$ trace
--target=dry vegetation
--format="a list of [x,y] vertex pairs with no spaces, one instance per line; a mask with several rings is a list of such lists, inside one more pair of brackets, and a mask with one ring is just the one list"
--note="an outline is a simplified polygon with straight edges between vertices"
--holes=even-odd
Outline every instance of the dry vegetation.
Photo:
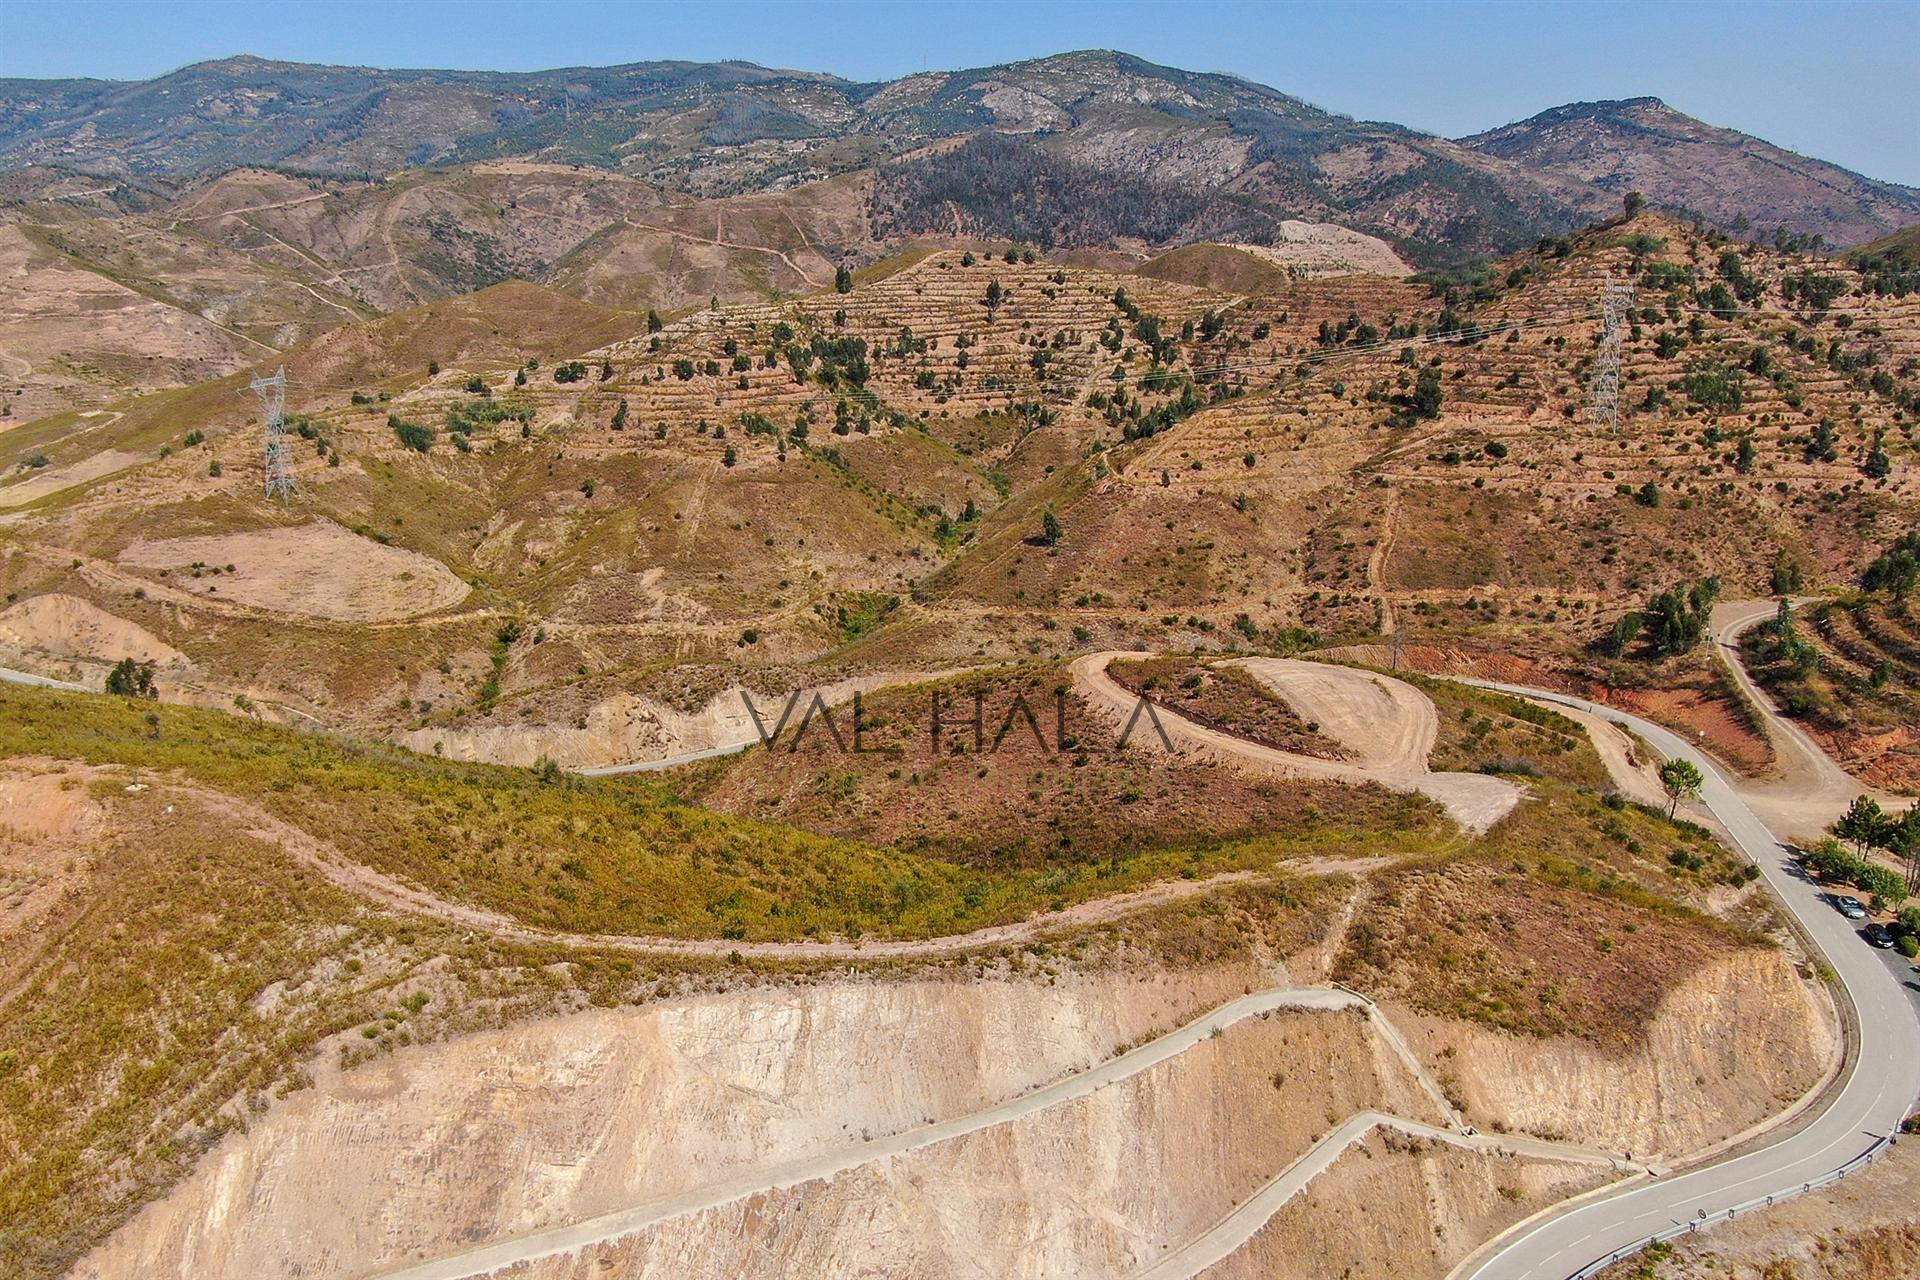
[[[680,784],[685,795],[711,807],[999,870],[1044,869],[1050,879],[1102,866],[1117,870],[1137,855],[1157,850],[1157,864],[1190,876],[1214,867],[1265,867],[1288,857],[1337,855],[1387,842],[1397,848],[1434,849],[1452,843],[1450,828],[1430,805],[1382,790],[1252,777],[1216,764],[1166,760],[1149,741],[1156,730],[1143,716],[1123,749],[1121,729],[1088,710],[1059,666],[1034,664],[867,696],[861,702],[860,750],[855,750],[852,706],[841,709],[830,732],[819,717],[801,732],[805,704],[796,705],[786,735],[767,748],[692,768]],[[932,741],[936,699],[942,737]],[[974,736],[976,695],[981,733]]]
[[1783,648],[1770,624],[1754,627],[1743,640],[1749,668],[1785,713],[1799,719],[1845,767],[1879,785],[1898,790],[1910,790],[1920,783],[1920,702],[1920,628],[1905,603],[1866,594],[1820,604],[1796,620],[1795,641],[1804,648],[1805,660]]
[[1148,659],[1117,660],[1109,665],[1108,674],[1124,688],[1199,723],[1277,749],[1337,760],[1343,755],[1338,745],[1320,733],[1318,725],[1302,720],[1284,700],[1243,670],[1198,656],[1169,655]]
[[[1019,249],[924,252],[855,276],[849,292],[696,312],[659,328],[520,283],[339,330],[286,353],[298,418],[301,513],[438,561],[474,589],[469,601],[392,637],[395,660],[346,661],[347,646],[387,641],[223,599],[220,580],[178,585],[121,558],[132,543],[246,533],[290,521],[256,499],[255,444],[237,379],[130,401],[111,418],[54,417],[3,436],[23,521],[0,534],[0,586],[17,597],[62,590],[91,600],[190,655],[198,683],[346,728],[453,742],[523,729],[561,735],[680,662],[848,671],[942,666],[1100,647],[1170,650],[1234,639],[1252,650],[1373,637],[1393,622],[1409,644],[1473,644],[1570,659],[1651,591],[1717,573],[1728,599],[1763,590],[1783,562],[1813,583],[1848,582],[1912,512],[1913,308],[1838,260],[1721,244],[1646,215],[1511,258],[1497,274],[1436,286],[1365,276],[1286,281],[1247,296],[1052,262]],[[1645,709],[1698,720],[1729,759],[1765,763],[1709,666],[1665,669],[1636,658],[1569,678],[1645,689]],[[1584,413],[1600,279],[1633,272],[1643,304],[1627,336],[1627,429],[1614,435]],[[255,620],[289,628],[283,666],[253,665]],[[1831,275],[1853,318],[1808,309],[1803,280]],[[1437,417],[1411,413],[1414,383],[1438,374]],[[424,429],[425,453],[406,446],[390,420]],[[117,474],[84,479],[91,458],[116,459]],[[1753,297],[1717,311],[1730,280]],[[495,653],[504,618],[520,621],[517,638]],[[1877,447],[1889,474],[1864,474]]]

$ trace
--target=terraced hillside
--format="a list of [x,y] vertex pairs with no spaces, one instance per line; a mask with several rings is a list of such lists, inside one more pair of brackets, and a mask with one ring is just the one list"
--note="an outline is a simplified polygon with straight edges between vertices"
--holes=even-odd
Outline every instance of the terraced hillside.
[[[1653,591],[1718,574],[1727,592],[1764,592],[1784,565],[1809,586],[1855,581],[1868,547],[1891,540],[1913,516],[1917,308],[1835,261],[1715,242],[1646,216],[1544,246],[1461,283],[1345,275],[1236,294],[1049,261],[1031,251],[937,251],[898,258],[793,301],[703,309],[660,325],[521,284],[339,330],[289,352],[301,498],[285,506],[259,500],[258,437],[239,378],[8,431],[6,587],[19,603],[49,592],[80,598],[180,653],[178,693],[396,733],[425,748],[496,754],[509,739],[584,765],[707,745],[739,682],[770,687],[1077,649],[1398,637],[1417,642],[1483,634],[1524,652],[1580,649]],[[1640,290],[1622,337],[1622,425],[1616,432],[1587,411],[1602,282],[1611,275]],[[75,655],[16,626],[20,662],[97,679],[118,652]],[[431,578],[465,584],[464,598],[410,588]],[[263,669],[253,656],[270,633],[285,660]]]
[[1796,616],[1783,644],[1780,629],[1771,623],[1753,629],[1746,644],[1756,678],[1773,693],[1782,710],[1800,720],[1849,771],[1892,790],[1909,791],[1920,785],[1920,701],[1920,625],[1903,603],[1867,594],[1821,604]]
[[5,406],[26,418],[224,373],[342,323],[524,277],[606,306],[661,311],[790,297],[824,287],[837,272],[918,248],[1010,241],[1123,266],[1162,256],[1150,273],[1254,293],[1275,279],[1448,263],[1510,251],[1606,214],[1629,186],[1671,211],[1701,210],[1722,227],[1768,226],[1781,244],[1865,241],[1920,217],[1920,196],[1681,116],[1655,101],[1575,105],[1459,144],[1388,124],[1358,122],[1236,77],[1189,73],[1113,52],[1094,51],[869,85],[739,64],[651,64],[512,75],[311,67],[246,58],[197,65],[147,83],[9,81],[0,85],[0,303]]

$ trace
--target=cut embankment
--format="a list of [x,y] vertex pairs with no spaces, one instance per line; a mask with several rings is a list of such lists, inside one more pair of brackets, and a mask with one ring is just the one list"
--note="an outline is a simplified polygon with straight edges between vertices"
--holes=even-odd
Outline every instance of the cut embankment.
[[[331,1073],[216,1149],[190,1180],[144,1212],[74,1272],[83,1278],[116,1275],[168,1260],[207,1278],[284,1273],[297,1260],[310,1276],[389,1275],[414,1280],[504,1274],[530,1277],[839,1274],[879,1267],[888,1275],[939,1277],[973,1266],[995,1276],[1126,1275],[1210,1229],[1353,1117],[1488,1154],[1506,1142],[1451,1132],[1445,1109],[1355,996],[1318,988],[1230,997],[1213,1012],[1173,1028],[1189,1006],[1228,996],[1245,974],[1221,969],[1158,974],[1065,975],[1053,981],[837,982],[580,1015],[403,1053],[347,1075]],[[1605,1155],[1532,1143],[1527,1157],[1569,1162],[1585,1182],[1612,1174]]]
[[63,593],[51,593],[24,599],[0,611],[0,654],[10,650],[30,655],[59,659],[112,663],[126,658],[168,666],[185,662],[185,655],[137,624],[121,618],[80,597]]

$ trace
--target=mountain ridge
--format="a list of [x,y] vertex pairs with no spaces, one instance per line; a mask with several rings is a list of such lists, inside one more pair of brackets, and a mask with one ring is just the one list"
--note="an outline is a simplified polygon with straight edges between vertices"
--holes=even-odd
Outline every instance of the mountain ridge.
[[1724,226],[1737,217],[1844,244],[1864,242],[1920,219],[1920,192],[1870,178],[1674,112],[1656,97],[1569,104],[1460,140],[1340,114],[1240,75],[1170,68],[1119,50],[1077,50],[1030,60],[862,82],[823,72],[763,67],[753,62],[662,60],[513,72],[316,65],[241,55],[192,64],[148,81],[0,79],[0,169],[46,164],[111,178],[199,178],[248,166],[317,176],[356,177],[488,160],[525,159],[604,168],[694,196],[720,197],[779,190],[853,171],[921,164],[926,147],[1000,133],[1032,149],[1031,169],[1088,166],[1108,190],[1155,180],[1259,209],[1261,219],[1320,219],[1458,254],[1505,252],[1608,213],[1630,183],[1661,207],[1699,213]]
[[1920,190],[1865,175],[1690,116],[1654,95],[1567,103],[1457,141],[1478,151],[1573,177],[1616,193],[1639,189],[1658,204],[1739,232],[1766,225],[1847,245],[1873,239],[1920,219]]

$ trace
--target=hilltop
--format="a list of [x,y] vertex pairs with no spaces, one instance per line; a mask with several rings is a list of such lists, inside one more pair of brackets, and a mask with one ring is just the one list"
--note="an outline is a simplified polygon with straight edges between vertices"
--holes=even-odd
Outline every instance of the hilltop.
[[[1124,53],[1096,50],[861,85],[823,74],[728,63],[659,62],[523,73],[428,71],[313,66],[243,57],[200,63],[147,82],[0,81],[0,166],[51,165],[130,183],[211,176],[249,166],[344,180],[498,159],[589,165],[701,198],[776,191],[839,174],[880,169],[889,177],[872,201],[876,217],[917,233],[949,229],[956,211],[972,234],[1041,238],[1013,223],[1023,219],[1064,243],[1121,236],[1162,244],[1211,223],[1259,236],[1284,217],[1337,222],[1437,249],[1502,252],[1575,225],[1616,202],[1625,175],[1658,204],[1746,216],[1850,243],[1920,217],[1916,193],[1811,161],[1781,166],[1771,182],[1763,167],[1787,154],[1747,136],[1695,122],[1650,100],[1571,106],[1459,143],[1390,124],[1356,121],[1243,78],[1164,67]],[[1731,167],[1744,177],[1720,204],[1694,198]],[[1073,191],[1080,223],[1047,206],[1054,188]],[[1848,220],[1834,213],[1854,190],[1873,195]],[[1009,189],[1040,187],[1035,207],[1003,199]],[[1610,164],[1573,164],[1604,138]]]
[[1920,196],[1686,117],[1652,99],[1570,105],[1457,143],[1388,123],[1357,121],[1238,77],[1183,71],[1108,50],[868,84],[738,63],[648,63],[527,73],[371,70],[230,58],[140,82],[0,81],[0,256],[16,285],[0,295],[11,416],[29,418],[223,374],[338,325],[521,277],[608,307],[659,312],[804,295],[852,268],[917,251],[1011,240],[1083,264],[1126,268],[1158,256],[1192,278],[1236,289],[1275,273],[1402,272],[1511,253],[1611,214],[1627,189],[1706,227],[1800,244],[1858,244],[1920,220]]
[[1697,214],[1714,225],[1741,233],[1750,228],[1778,229],[1802,237],[1818,236],[1833,244],[1857,244],[1920,219],[1920,193],[1906,186],[1874,180],[1818,159],[1802,156],[1734,130],[1710,125],[1679,112],[1656,97],[1570,104],[1461,140],[1475,150],[1596,185],[1611,192],[1641,191],[1661,207]]

